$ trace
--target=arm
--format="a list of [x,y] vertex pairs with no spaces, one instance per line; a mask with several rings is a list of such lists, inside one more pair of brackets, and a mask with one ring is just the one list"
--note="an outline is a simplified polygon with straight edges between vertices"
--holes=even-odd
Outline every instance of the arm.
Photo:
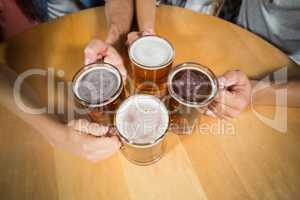
[[107,0],[105,7],[105,12],[108,25],[108,34],[106,39],[104,42],[98,39],[90,41],[90,42],[87,46],[84,51],[85,55],[85,65],[95,62],[99,59],[104,59],[104,61],[113,65],[117,66],[123,76],[124,81],[127,76],[127,74],[122,58],[114,47],[118,46],[119,42],[123,39],[122,37],[126,35],[130,29],[133,13],[133,4],[132,0]]
[[106,39],[106,43],[113,45],[114,45],[124,36],[129,32],[131,24],[133,13],[133,4],[132,0],[107,0],[106,4],[105,5],[105,12],[108,25],[109,29],[108,34]]
[[[5,107],[5,108],[28,124],[46,139],[52,145],[70,152],[92,161],[96,161],[107,158],[120,148],[120,144],[116,136],[110,137],[94,137],[85,133],[95,134],[96,130],[98,135],[106,133],[108,129],[93,129],[96,124],[94,123],[90,123],[85,120],[75,120],[68,126],[60,122],[57,116],[48,113],[42,114],[31,114],[21,111],[14,99],[13,90],[11,83],[14,82],[10,75],[4,72],[4,70],[0,69],[0,105]],[[24,85],[22,96],[22,100],[27,106],[34,107],[38,107],[40,106],[34,98],[34,94],[28,91],[26,85]]]
[[[219,84],[221,87],[218,95],[214,102],[208,108],[206,114],[210,116],[223,118],[226,119],[237,117],[244,108],[250,103],[251,98],[251,105],[262,105],[277,106],[300,107],[300,81],[298,77],[288,80],[284,83],[269,82],[262,80],[249,80],[246,74],[241,71],[237,70],[233,70],[227,72],[218,78]],[[285,100],[286,97],[288,102],[282,101],[276,102],[277,99],[281,100]],[[279,93],[278,91],[284,91]]]
[[[290,107],[300,107],[300,80],[291,80],[286,83],[282,84],[275,84],[274,82],[270,83],[262,82],[264,81],[251,80],[251,84],[253,89],[254,89],[252,93],[252,104],[257,105],[285,106],[286,105],[281,105],[277,103],[276,102],[276,97],[280,97],[276,95],[276,91],[279,91],[283,89],[286,89],[286,96],[281,97],[284,98],[288,97],[287,98],[287,106]],[[255,91],[255,88],[259,85],[262,89]],[[277,93],[277,95],[281,95],[279,94]]]
[[144,32],[152,34],[154,34],[155,26],[156,5],[156,1],[154,0],[146,0],[148,1],[142,0],[136,0],[136,11],[138,24],[139,30],[140,32]]
[[129,45],[135,40],[141,36],[148,35],[154,35],[155,33],[155,25],[156,5],[156,1],[154,0],[146,0],[148,1],[142,0],[136,0],[136,10],[139,32],[132,32],[128,34],[127,39],[127,45]]
[[300,107],[300,70],[299,65],[295,64],[290,66],[281,68],[264,76],[264,79],[252,78],[251,81],[252,89],[251,100],[253,105],[262,105],[277,106]]

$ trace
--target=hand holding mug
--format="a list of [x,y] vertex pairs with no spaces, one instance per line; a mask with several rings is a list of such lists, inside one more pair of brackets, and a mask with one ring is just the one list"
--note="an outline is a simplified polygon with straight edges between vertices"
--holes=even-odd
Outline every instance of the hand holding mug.
[[117,136],[106,126],[98,125],[100,124],[90,122],[85,119],[81,119],[77,120],[73,120],[69,122],[68,126],[70,131],[68,140],[68,144],[64,144],[64,148],[66,148],[65,145],[69,145],[73,152],[88,160],[95,162],[101,160],[105,159],[109,157],[113,154],[118,151],[121,145],[119,140]]
[[126,80],[127,76],[127,74],[122,58],[117,51],[113,46],[100,40],[92,40],[87,46],[84,51],[85,55],[85,64],[87,65],[95,62],[100,59],[103,59],[105,63],[106,62],[111,64],[117,67],[120,71],[124,80]]
[[224,119],[228,119],[236,117],[242,112],[249,103],[250,101],[251,89],[251,85],[249,80],[246,74],[241,71],[237,70],[229,71],[218,78],[219,85],[220,89],[219,93],[206,112],[207,115]]

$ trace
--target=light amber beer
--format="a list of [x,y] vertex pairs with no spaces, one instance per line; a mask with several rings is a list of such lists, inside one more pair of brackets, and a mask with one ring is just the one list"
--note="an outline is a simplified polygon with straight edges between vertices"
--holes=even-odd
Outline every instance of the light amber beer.
[[173,132],[185,134],[191,134],[194,128],[198,121],[199,113],[204,112],[207,106],[213,101],[216,96],[218,92],[218,84],[217,79],[213,72],[208,68],[196,63],[188,62],[179,65],[172,69],[169,75],[168,80],[168,95],[164,102],[168,105],[171,121],[171,128]]
[[123,145],[120,150],[128,160],[138,165],[149,165],[159,160],[163,154],[164,146],[164,140],[169,124],[169,117],[168,112],[164,104],[156,97],[149,95],[141,94],[131,96],[122,103],[117,111],[115,119],[115,123],[118,133]]
[[132,69],[135,88],[137,93],[143,93],[161,96],[165,95],[166,89],[166,83],[168,74],[171,69],[174,57],[175,52],[173,47],[170,42],[163,38],[158,36],[143,36],[136,40],[130,45],[129,50],[129,56],[131,63]]
[[124,88],[121,75],[118,69],[112,65],[104,62],[98,62],[100,63],[95,63],[85,66],[77,72],[73,78],[73,93],[77,102],[81,107],[89,110],[89,115],[93,121],[105,125],[113,125],[114,115],[116,110],[125,96]]

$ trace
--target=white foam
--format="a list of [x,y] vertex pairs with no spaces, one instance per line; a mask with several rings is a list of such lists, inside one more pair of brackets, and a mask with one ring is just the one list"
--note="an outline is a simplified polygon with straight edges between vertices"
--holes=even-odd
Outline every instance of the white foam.
[[[90,84],[90,88],[85,88],[87,94],[91,94],[91,96],[96,95],[96,96],[92,97],[96,100],[101,96],[105,97],[105,100],[111,97],[111,95],[115,93],[118,88],[120,87],[121,81],[118,70],[108,64],[104,63],[99,63],[101,64],[96,64],[90,65],[88,69],[79,75],[75,83],[74,87],[74,91],[77,97],[81,99],[85,99],[79,93],[79,85],[85,83],[87,87]],[[93,82],[89,83],[89,81],[82,81],[90,74],[99,72],[100,71],[106,72],[105,71],[109,72],[113,74],[117,74],[116,76],[111,78],[116,78],[117,82],[116,83],[112,83],[108,86],[114,87],[109,89],[107,88],[101,88],[101,84],[103,84],[109,80],[105,80],[109,77],[98,77],[101,79],[97,80],[96,81],[96,86],[92,83]],[[101,89],[104,91],[99,91]]]
[[173,59],[174,53],[173,49],[169,42],[159,37],[153,36],[146,36],[148,37],[143,37],[137,40],[131,45],[129,55],[131,59],[132,59],[138,64],[148,67],[158,67],[167,64]]
[[135,95],[130,97],[122,103],[117,112],[116,117],[116,124],[117,128],[121,135],[130,141],[137,144],[145,144],[152,143],[162,136],[166,131],[168,127],[169,119],[168,112],[166,108],[162,102],[157,98],[153,96],[147,95]]

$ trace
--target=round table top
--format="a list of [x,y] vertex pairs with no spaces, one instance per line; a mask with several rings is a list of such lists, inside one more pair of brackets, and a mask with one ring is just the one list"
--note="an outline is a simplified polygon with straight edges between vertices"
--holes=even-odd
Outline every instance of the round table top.
[[[300,110],[296,108],[260,107],[248,108],[238,118],[226,122],[206,117],[201,117],[200,129],[191,135],[183,136],[168,134],[166,142],[166,152],[160,161],[150,166],[143,167],[134,165],[126,160],[120,152],[105,160],[92,163],[48,144],[39,133],[0,104],[0,116],[1,122],[0,135],[1,156],[0,165],[0,199],[103,199],[164,199],[295,199],[300,197],[300,162],[299,139]],[[171,41],[176,51],[175,64],[187,61],[194,61],[210,67],[218,75],[230,69],[240,69],[246,72],[249,76],[258,77],[285,66],[291,67],[294,65],[284,53],[255,35],[237,26],[217,18],[174,7],[162,6],[158,8],[156,27],[157,33]],[[96,37],[104,39],[107,31],[104,10],[100,7],[83,11],[40,25],[17,36],[6,42],[0,59],[20,73],[30,68],[52,68],[65,71],[64,80],[69,81],[73,75],[83,64],[83,49],[92,38]],[[267,124],[282,123],[273,117],[277,111],[286,110],[287,130],[282,132],[277,128]],[[35,78],[30,84],[42,95],[46,95],[46,82]]]

